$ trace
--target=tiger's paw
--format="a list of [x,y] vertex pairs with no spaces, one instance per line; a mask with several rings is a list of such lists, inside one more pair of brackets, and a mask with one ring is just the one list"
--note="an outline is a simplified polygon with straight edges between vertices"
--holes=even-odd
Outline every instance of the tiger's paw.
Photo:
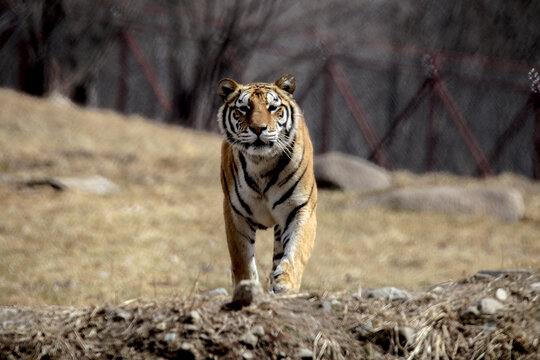
[[291,280],[290,271],[288,271],[290,266],[289,262],[286,260],[279,265],[273,273],[272,276],[273,281],[270,287],[270,292],[277,294],[282,293],[286,293],[291,291],[295,289],[295,288]]

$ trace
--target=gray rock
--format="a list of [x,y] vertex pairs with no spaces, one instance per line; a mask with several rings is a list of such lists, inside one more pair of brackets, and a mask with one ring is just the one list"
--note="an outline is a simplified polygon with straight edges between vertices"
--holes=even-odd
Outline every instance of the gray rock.
[[534,292],[540,292],[540,282],[536,282],[531,284],[531,288],[533,291]]
[[201,294],[202,296],[210,298],[212,297],[219,296],[227,296],[229,295],[226,289],[224,288],[217,288],[205,292]]
[[411,300],[412,296],[409,292],[393,287],[385,287],[368,291],[368,298],[378,298],[385,299],[390,301],[401,300]]
[[330,302],[328,301],[323,301],[321,304],[321,306],[324,312],[330,312],[332,310],[332,306]]
[[248,360],[250,360],[254,358],[253,354],[251,352],[247,351],[242,354],[243,359]]
[[495,299],[491,298],[484,298],[479,301],[474,305],[469,307],[463,311],[460,315],[462,319],[467,320],[473,320],[494,314],[505,306]]
[[301,359],[312,359],[313,357],[313,351],[309,349],[303,348],[301,348],[295,353],[294,358]]
[[265,335],[265,331],[263,327],[264,326],[258,325],[252,327],[251,332],[253,334],[256,336],[261,337]]
[[523,217],[525,208],[522,196],[516,189],[505,187],[473,187],[467,188],[456,186],[437,185],[418,188],[403,188],[367,197],[359,202],[359,206],[379,205],[398,210],[407,210],[443,213],[445,214],[474,213],[487,215],[507,221],[518,221]]
[[469,320],[474,319],[480,317],[480,312],[478,308],[478,306],[470,306],[461,312],[460,317],[465,320]]
[[165,334],[164,339],[164,341],[169,342],[173,342],[175,341],[177,336],[176,333],[172,332],[168,332],[170,333]]
[[491,298],[484,298],[479,301],[477,305],[478,309],[481,314],[487,315],[491,315],[496,313],[496,312],[504,307],[504,305],[495,299]]
[[505,301],[508,299],[508,295],[507,291],[501,288],[498,288],[496,291],[495,297],[500,301]]
[[239,307],[248,306],[254,302],[260,301],[263,295],[263,291],[261,286],[258,281],[250,280],[242,280],[236,287],[233,294],[232,303],[235,306]]
[[185,320],[186,323],[197,324],[199,324],[201,321],[201,316],[199,312],[195,310],[193,310],[189,312]]
[[320,188],[325,188],[349,191],[361,191],[366,192],[383,189],[389,187],[392,183],[392,179],[390,173],[384,169],[365,160],[355,156],[336,152],[331,152],[314,157],[314,170],[317,183]]
[[241,343],[253,348],[257,345],[258,339],[259,338],[252,333],[253,332],[248,332],[241,337],[240,340]]
[[398,335],[402,344],[403,347],[408,348],[412,347],[415,342],[416,338],[416,330],[411,327],[407,326],[400,326],[402,327],[398,327]]
[[25,182],[21,185],[32,187],[41,186],[49,186],[57,190],[74,190],[89,194],[104,195],[110,194],[119,191],[119,187],[112,181],[102,176],[94,175],[95,176],[79,177],[58,177],[34,179]]

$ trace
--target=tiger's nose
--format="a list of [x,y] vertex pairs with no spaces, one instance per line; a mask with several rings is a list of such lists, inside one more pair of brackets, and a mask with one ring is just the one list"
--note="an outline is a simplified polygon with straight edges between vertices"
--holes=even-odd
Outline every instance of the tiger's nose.
[[254,132],[256,135],[260,135],[263,130],[267,129],[267,126],[262,124],[253,124],[249,126],[250,130]]

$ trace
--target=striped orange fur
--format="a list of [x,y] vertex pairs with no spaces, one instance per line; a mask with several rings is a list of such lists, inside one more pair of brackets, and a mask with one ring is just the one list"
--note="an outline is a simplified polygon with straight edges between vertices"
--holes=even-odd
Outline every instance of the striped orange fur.
[[245,279],[259,280],[254,255],[254,247],[257,229],[274,228],[274,253],[270,292],[296,291],[300,288],[303,272],[312,251],[316,229],[317,190],[313,170],[313,149],[302,112],[292,97],[296,84],[293,76],[285,73],[275,83],[257,83],[242,85],[230,79],[222,79],[218,85],[218,93],[224,101],[218,112],[218,122],[224,138],[221,155],[221,182],[224,195],[224,214],[228,247],[231,260],[233,286]]

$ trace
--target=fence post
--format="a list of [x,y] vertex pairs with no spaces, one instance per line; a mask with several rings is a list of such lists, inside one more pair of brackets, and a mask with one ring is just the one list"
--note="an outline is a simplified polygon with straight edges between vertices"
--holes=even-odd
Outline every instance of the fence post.
[[534,149],[532,153],[532,171],[534,179],[540,179],[540,76],[538,72],[534,67],[529,71],[528,75],[531,82],[531,95],[534,115],[533,140],[533,147]]
[[124,36],[119,36],[117,41],[119,50],[118,57],[118,63],[119,69],[117,83],[118,87],[117,90],[116,107],[117,111],[125,114],[127,110],[127,94],[128,90],[127,83],[127,78],[129,73],[128,68],[127,56],[128,54],[128,48],[127,43]]
[[534,152],[533,150],[532,159],[533,168],[532,170],[534,179],[540,179],[540,92],[532,93],[533,97],[534,124],[533,140]]
[[324,78],[323,89],[323,100],[321,103],[322,107],[321,112],[322,121],[321,126],[321,152],[325,153],[331,150],[332,142],[331,143],[332,131],[331,132],[332,124],[332,106],[333,88],[330,74],[328,70],[328,62],[324,67],[324,72],[323,74]]
[[436,130],[435,121],[435,111],[437,98],[433,89],[433,80],[431,80],[429,88],[428,119],[427,129],[426,136],[426,171],[433,171],[436,163],[436,153],[435,155],[438,139],[438,134]]

